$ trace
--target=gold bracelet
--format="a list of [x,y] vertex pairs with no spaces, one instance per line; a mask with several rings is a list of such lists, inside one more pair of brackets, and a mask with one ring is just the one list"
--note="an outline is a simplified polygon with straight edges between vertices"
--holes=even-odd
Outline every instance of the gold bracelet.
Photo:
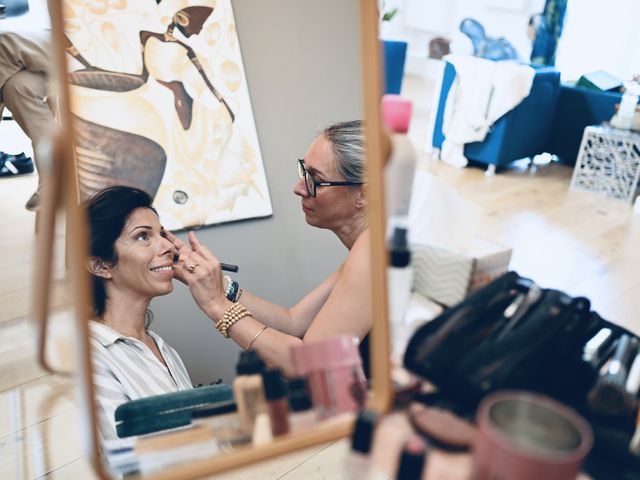
[[250,342],[248,346],[246,347],[245,351],[248,351],[257,339],[257,338],[269,327],[265,325],[253,338]]
[[223,316],[216,324],[216,328],[222,333],[225,338],[229,338],[228,332],[229,328],[234,325],[237,321],[246,316],[252,315],[250,311],[247,310],[245,306],[239,303],[235,303],[224,312]]

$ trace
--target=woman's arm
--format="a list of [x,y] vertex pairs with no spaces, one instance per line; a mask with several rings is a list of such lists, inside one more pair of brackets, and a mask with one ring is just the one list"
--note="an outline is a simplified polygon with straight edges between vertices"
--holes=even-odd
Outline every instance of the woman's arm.
[[[334,272],[292,308],[287,308],[264,299],[243,289],[240,302],[252,312],[255,319],[271,328],[295,337],[302,338],[312,322],[328,298],[342,270],[342,266]],[[192,253],[191,248],[170,232],[166,232],[167,237],[176,247],[181,257],[188,258]],[[176,269],[176,275],[177,279],[188,285],[189,273],[182,274],[181,269]]]
[[344,334],[354,336],[362,340],[371,329],[371,303],[370,280],[371,271],[370,266],[370,254],[369,233],[366,229],[358,238],[351,249],[340,271],[337,280],[328,297],[311,323],[303,338],[305,341],[331,337]]
[[328,298],[340,274],[341,266],[293,307],[289,309],[263,299],[244,290],[240,300],[250,311],[254,313],[254,317],[263,324],[287,334],[302,338],[312,322]]
[[[371,325],[370,313],[368,232],[364,232],[356,242],[342,268],[335,273],[334,281],[328,281],[322,289],[302,306],[301,310],[313,311],[318,305],[321,298],[326,297],[326,301],[312,320],[303,340],[327,338],[343,334],[363,338],[369,330]],[[184,261],[176,265],[176,277],[186,282],[196,302],[206,315],[218,324],[224,315],[234,304],[228,300],[224,294],[223,280],[219,261],[208,249],[199,243],[194,233],[190,231],[189,238],[192,251]],[[265,324],[257,319],[261,313],[254,313],[241,298],[241,302],[252,314],[244,316],[230,326],[226,333],[244,349],[254,348],[267,363],[282,368],[287,375],[293,374],[289,351],[291,346],[299,345],[304,341],[297,337],[272,328],[265,329]],[[183,253],[188,248],[173,235],[168,237]],[[333,288],[327,288],[333,282]]]
[[[343,266],[339,269],[295,307],[306,311],[307,314],[315,313],[308,322],[308,326],[302,340],[271,328],[263,329],[264,323],[257,320],[258,314],[241,319],[228,329],[229,336],[245,349],[250,345],[267,363],[279,366],[289,376],[295,375],[291,365],[290,348],[306,341],[334,337],[340,335],[357,336],[360,340],[370,331],[371,324],[369,238],[367,230],[361,235],[352,248]],[[209,318],[220,318],[225,311],[214,307]],[[241,302],[247,306],[241,297]]]

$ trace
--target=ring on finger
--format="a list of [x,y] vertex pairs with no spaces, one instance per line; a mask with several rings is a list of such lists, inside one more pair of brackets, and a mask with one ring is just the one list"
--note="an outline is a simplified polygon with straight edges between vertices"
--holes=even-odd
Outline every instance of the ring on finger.
[[195,263],[188,267],[187,266],[187,270],[190,272],[188,273],[194,273],[195,269],[200,265],[197,263]]

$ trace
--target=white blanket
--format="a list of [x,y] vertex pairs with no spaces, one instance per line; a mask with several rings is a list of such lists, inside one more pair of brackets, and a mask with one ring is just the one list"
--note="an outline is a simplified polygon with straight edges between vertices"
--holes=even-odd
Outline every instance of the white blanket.
[[535,73],[532,67],[507,61],[493,61],[470,56],[458,55],[449,55],[443,58],[456,68],[456,77],[446,100],[443,123],[443,132],[446,137],[441,150],[441,159],[447,163],[464,168],[468,162],[463,153],[464,144],[483,140],[493,123],[516,106],[529,95]]

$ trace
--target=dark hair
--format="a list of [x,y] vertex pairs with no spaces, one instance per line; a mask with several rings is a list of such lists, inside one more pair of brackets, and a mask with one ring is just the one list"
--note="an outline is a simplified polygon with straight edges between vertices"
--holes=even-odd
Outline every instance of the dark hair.
[[[114,186],[102,189],[84,203],[89,229],[89,257],[96,257],[109,264],[114,265],[118,262],[115,248],[115,242],[121,234],[126,222],[133,211],[138,208],[148,208],[157,213],[152,204],[152,199],[149,194],[139,189],[125,186]],[[107,297],[104,279],[92,274],[94,309],[94,313],[98,318],[102,317],[105,311]]]

